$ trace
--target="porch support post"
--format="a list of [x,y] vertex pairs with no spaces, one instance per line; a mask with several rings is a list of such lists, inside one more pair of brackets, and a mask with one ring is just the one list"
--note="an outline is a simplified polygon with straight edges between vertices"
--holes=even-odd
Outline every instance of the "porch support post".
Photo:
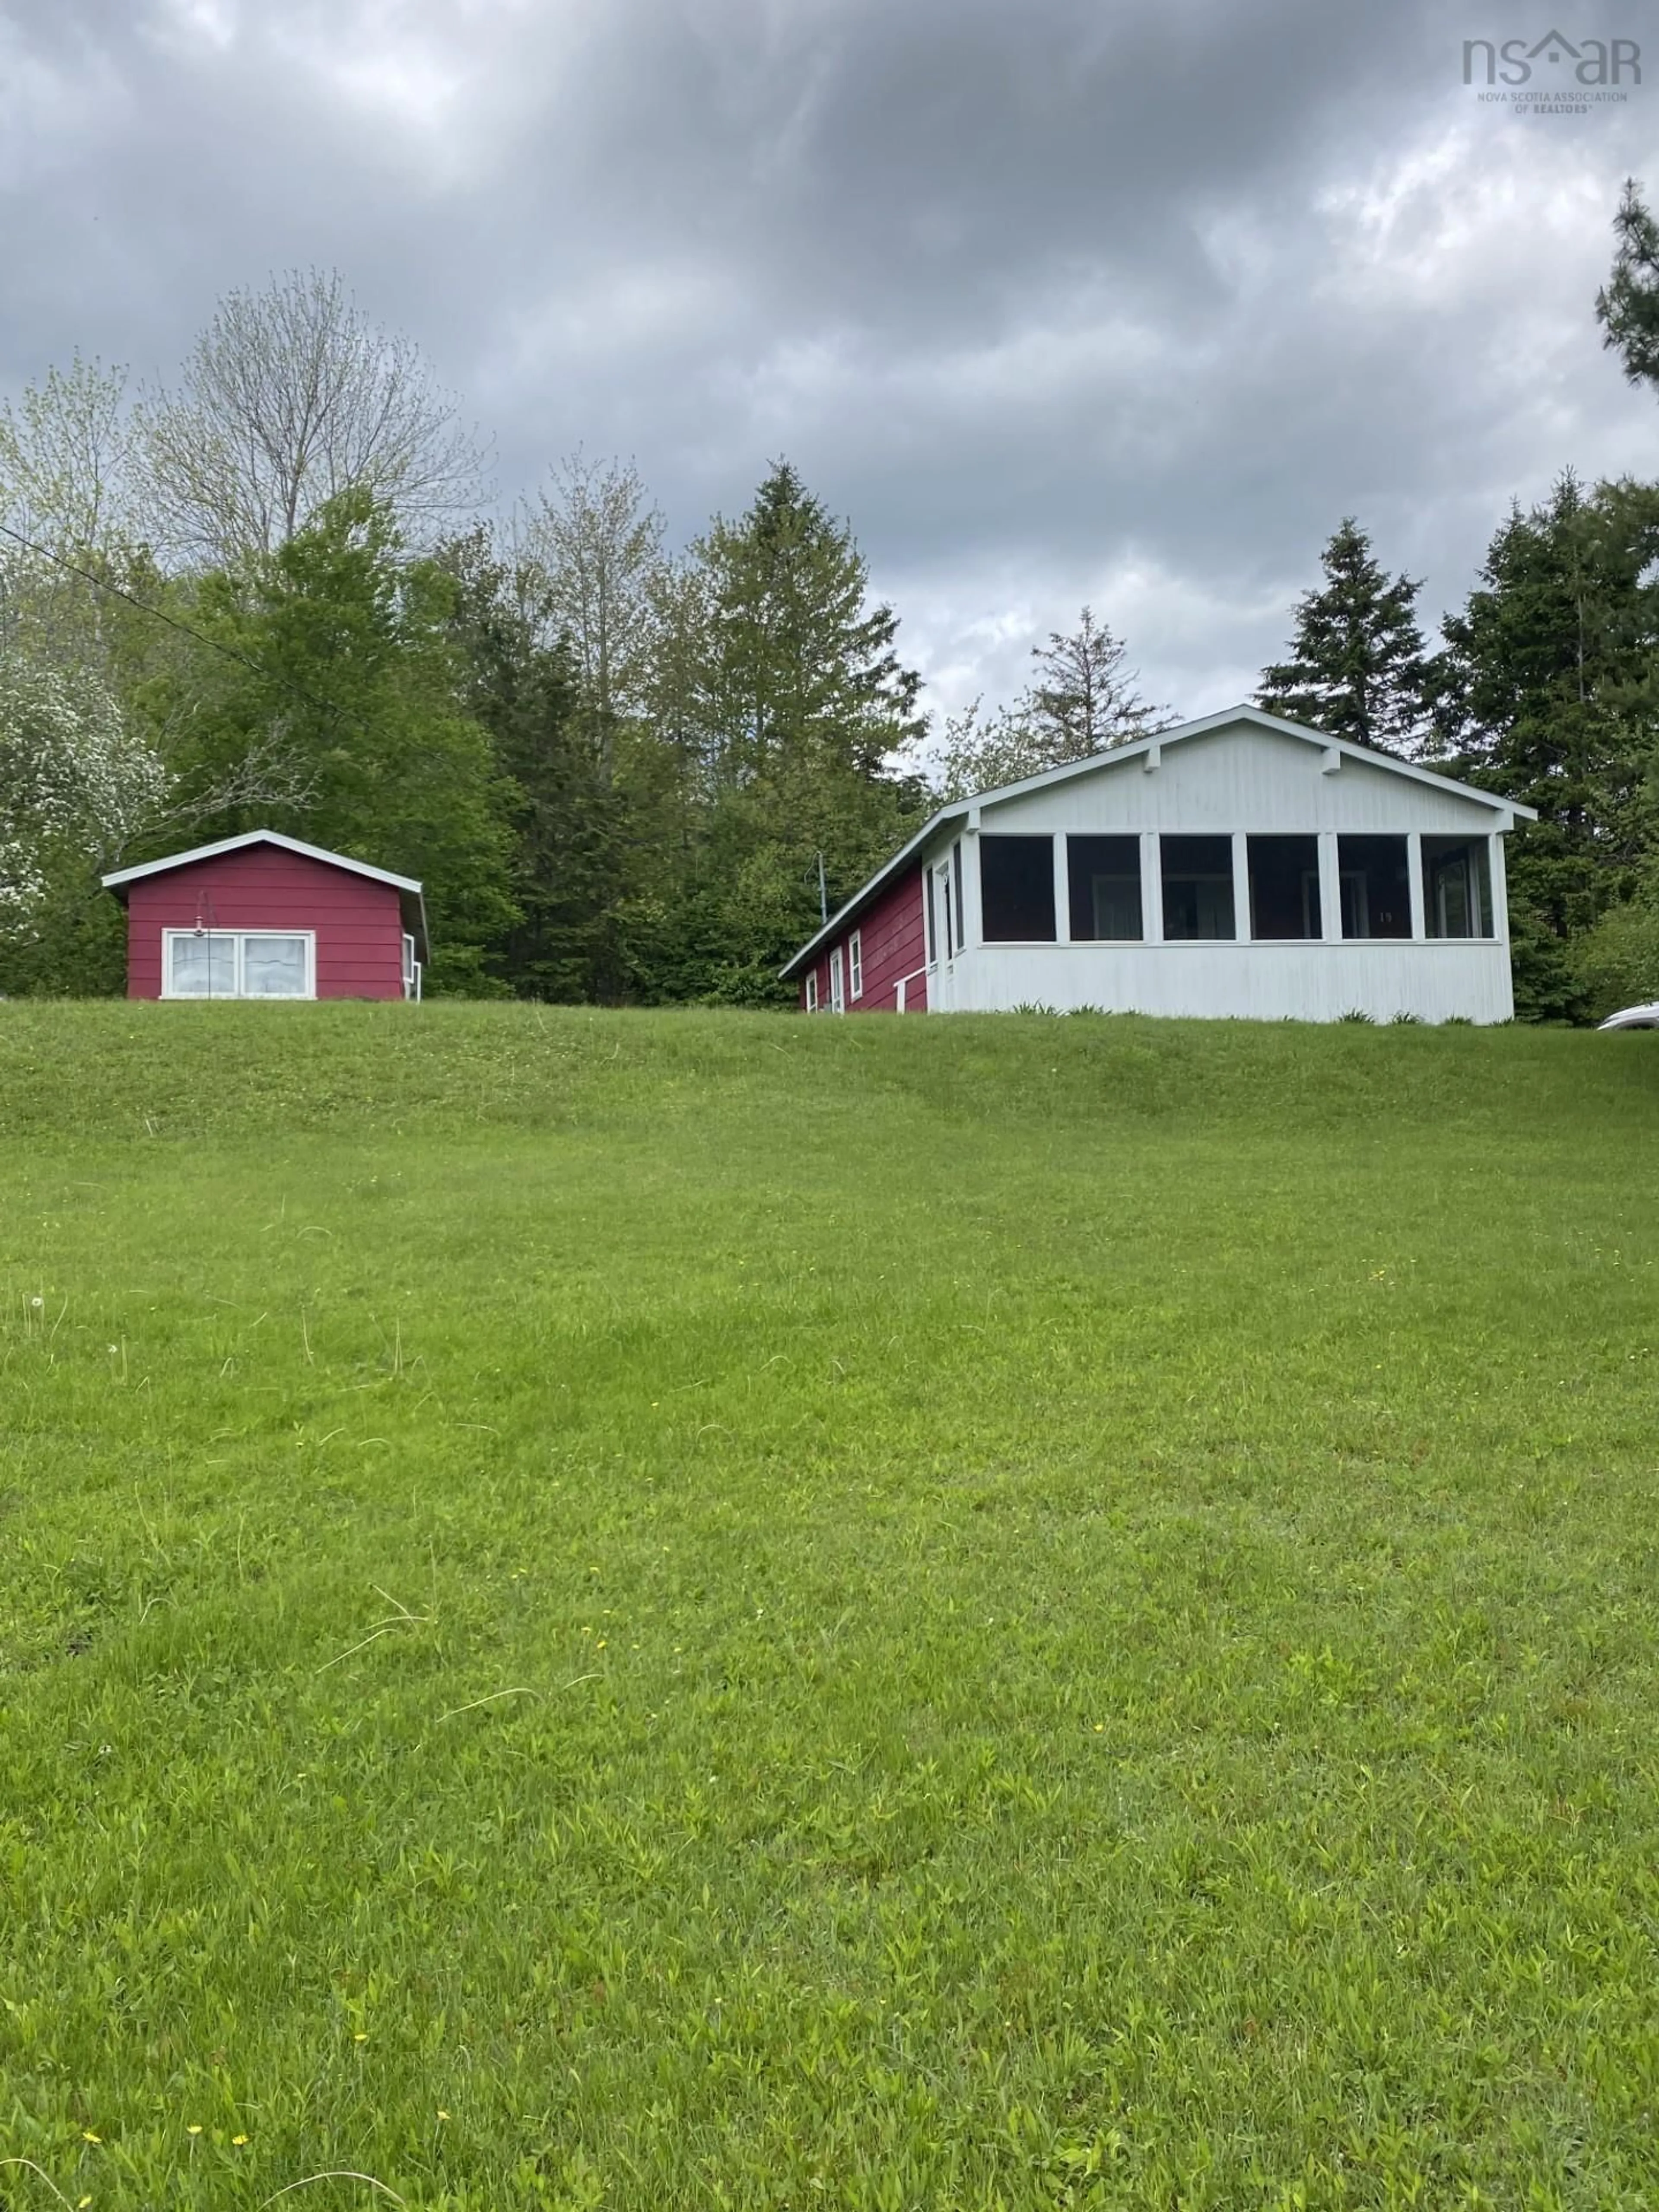
[[1318,840],[1320,903],[1322,940],[1328,943],[1341,941],[1340,884],[1338,838],[1335,831],[1322,831]]
[[1164,921],[1162,900],[1159,835],[1156,830],[1145,830],[1140,836],[1140,862],[1144,943],[1158,945],[1164,942]]
[[1063,832],[1057,832],[1053,840],[1054,890],[1055,914],[1055,939],[1059,945],[1066,945],[1071,941],[1068,848],[1067,836]]
[[1407,868],[1411,936],[1413,942],[1425,942],[1427,937],[1421,832],[1407,832]]
[[1243,831],[1234,831],[1231,837],[1231,849],[1236,939],[1242,942],[1249,941],[1252,933],[1250,909],[1247,835]]
[[1510,938],[1508,915],[1504,848],[1505,839],[1501,831],[1492,835],[1489,839],[1490,878],[1494,939],[1498,943],[1507,945]]

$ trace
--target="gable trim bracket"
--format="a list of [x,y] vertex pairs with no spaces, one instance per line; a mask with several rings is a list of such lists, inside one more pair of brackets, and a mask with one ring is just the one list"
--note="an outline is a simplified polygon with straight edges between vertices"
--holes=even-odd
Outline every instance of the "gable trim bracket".
[[1333,744],[1323,749],[1321,769],[1322,775],[1329,775],[1340,772],[1342,765],[1342,756],[1340,750]]

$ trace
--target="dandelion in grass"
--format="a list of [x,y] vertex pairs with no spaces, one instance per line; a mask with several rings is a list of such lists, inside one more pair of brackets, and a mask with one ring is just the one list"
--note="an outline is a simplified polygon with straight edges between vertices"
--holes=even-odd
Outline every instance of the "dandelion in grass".
[[354,2041],[358,2044],[365,2043],[368,2039],[368,2032],[359,2031],[355,2033]]
[[439,2107],[437,2113],[437,2118],[441,2122],[448,2121],[451,2117],[449,2112]]
[[101,2138],[100,2135],[88,2130],[83,2130],[83,2140],[88,2143],[96,2145],[101,2143]]
[[240,2147],[247,2145],[251,2138],[245,2133],[238,2133],[232,2137],[232,2142],[234,2146]]
[[186,2126],[185,2133],[192,2138],[199,2136],[203,2131],[203,2126],[199,2124],[191,2124]]
[[77,2203],[77,2212],[87,2212],[87,2209],[92,2205],[93,2200],[90,2195],[82,2197]]

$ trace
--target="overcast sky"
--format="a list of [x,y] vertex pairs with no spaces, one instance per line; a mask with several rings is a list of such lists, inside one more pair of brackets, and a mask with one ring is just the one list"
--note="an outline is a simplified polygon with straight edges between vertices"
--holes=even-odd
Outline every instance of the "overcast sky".
[[[1388,564],[1424,577],[1430,618],[1462,596],[1507,501],[1540,496],[1557,471],[1659,473],[1659,404],[1626,386],[1592,319],[1620,179],[1634,172],[1659,192],[1659,17],[1648,0],[1545,8],[1494,0],[0,0],[0,392],[11,394],[76,349],[166,378],[222,291],[296,264],[337,266],[365,309],[417,338],[491,441],[504,501],[574,446],[634,457],[678,539],[745,504],[769,459],[783,453],[857,532],[937,708],[1016,690],[1030,641],[1090,602],[1125,636],[1156,699],[1194,714],[1249,695],[1340,516],[1356,512]],[[1586,115],[1525,115],[1462,84],[1464,39],[1535,39],[1555,25],[1569,39],[1640,40],[1645,83]],[[1571,79],[1540,58],[1529,89]]]

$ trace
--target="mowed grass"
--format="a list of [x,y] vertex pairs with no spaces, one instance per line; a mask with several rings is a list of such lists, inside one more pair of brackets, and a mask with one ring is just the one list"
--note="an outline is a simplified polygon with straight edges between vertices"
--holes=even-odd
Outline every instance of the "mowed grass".
[[[0,1006],[0,2204],[252,2209],[310,2176],[347,2169],[425,2208],[1650,2207],[1659,2199],[1658,1040],[1642,1036],[1074,1019],[814,1022],[430,1005],[422,1009]],[[369,2205],[369,2180],[313,2181],[294,2205]]]

